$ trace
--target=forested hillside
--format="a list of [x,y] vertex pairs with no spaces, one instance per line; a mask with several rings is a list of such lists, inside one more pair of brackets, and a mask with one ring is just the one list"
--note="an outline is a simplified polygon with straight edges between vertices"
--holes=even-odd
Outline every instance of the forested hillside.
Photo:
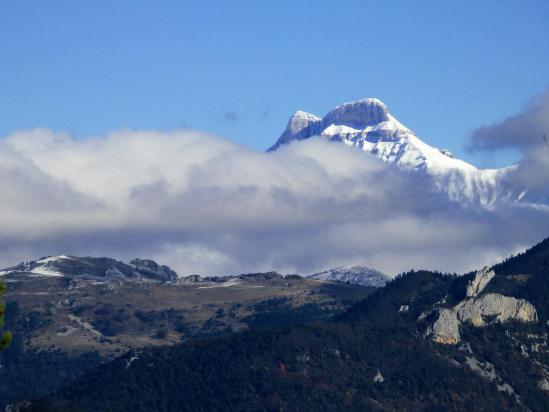
[[[287,410],[397,410],[401,411],[524,410],[542,411],[549,409],[549,358],[544,294],[549,282],[549,268],[547,261],[549,242],[545,241],[525,253],[494,266],[495,273],[483,291],[472,297],[467,287],[490,272],[462,276],[416,271],[401,275],[335,319],[296,326],[261,328],[223,337],[192,342],[169,348],[160,348],[130,353],[85,375],[56,394],[34,404],[30,410],[126,411]],[[530,299],[540,312],[530,321],[511,318],[505,321],[491,315],[482,319],[482,325],[474,321],[460,323],[458,342],[439,344],[428,335],[438,312],[499,296],[502,302],[528,302],[516,298]]]

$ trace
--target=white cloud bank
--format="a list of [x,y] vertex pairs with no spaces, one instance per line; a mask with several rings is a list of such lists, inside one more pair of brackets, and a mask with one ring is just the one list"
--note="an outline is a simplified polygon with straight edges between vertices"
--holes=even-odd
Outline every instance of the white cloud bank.
[[298,142],[271,153],[258,152],[203,133],[185,130],[168,133],[120,131],[98,139],[77,140],[66,134],[37,129],[13,134],[0,141],[0,267],[46,255],[65,254],[115,257],[126,260],[135,257],[149,257],[172,266],[181,274],[225,274],[270,270],[305,273],[345,264],[364,264],[392,274],[413,268],[426,268],[460,272],[492,263],[549,235],[549,220],[543,211],[515,208],[491,212],[460,208],[434,192],[428,182],[413,173],[403,172],[353,148],[316,139]]

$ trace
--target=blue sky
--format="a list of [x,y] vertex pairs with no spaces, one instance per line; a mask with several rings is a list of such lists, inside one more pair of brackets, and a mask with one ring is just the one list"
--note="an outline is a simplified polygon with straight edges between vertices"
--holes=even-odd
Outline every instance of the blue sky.
[[430,144],[447,148],[479,166],[494,166],[510,162],[512,154],[470,154],[463,150],[471,131],[481,125],[498,121],[516,112],[532,97],[549,87],[549,1],[535,1],[316,1],[117,1],[38,1],[0,2],[0,137],[15,130],[40,127],[69,131],[79,137],[98,136],[122,128],[164,130],[192,126],[258,149],[265,149],[277,139],[291,113],[299,109],[322,115],[337,104],[362,97],[377,97],[386,102],[394,115]]

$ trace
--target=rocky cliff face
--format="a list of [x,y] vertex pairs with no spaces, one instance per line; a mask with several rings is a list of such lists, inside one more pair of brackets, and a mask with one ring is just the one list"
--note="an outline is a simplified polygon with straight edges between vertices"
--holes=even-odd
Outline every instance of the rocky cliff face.
[[350,265],[329,270],[309,275],[307,277],[318,280],[330,281],[362,285],[360,286],[379,287],[383,287],[391,278],[387,275],[372,268],[356,265]]
[[478,298],[466,300],[461,302],[453,309],[457,316],[460,322],[469,322],[475,326],[481,327],[494,322],[504,323],[512,320],[516,320],[526,322],[532,322],[537,321],[537,313],[535,307],[525,300],[494,293],[489,293]]
[[[526,300],[507,296],[497,293],[491,293],[481,294],[495,274],[493,270],[486,268],[476,273],[473,279],[467,284],[466,294],[467,298],[451,308],[439,308],[432,311],[437,316],[425,332],[425,336],[430,337],[434,342],[442,344],[457,344],[460,340],[459,325],[466,322],[476,327],[482,327],[496,322],[503,323],[514,320],[524,322],[534,322],[538,320],[536,308]],[[425,313],[420,319],[427,317]]]
[[434,342],[442,344],[456,344],[460,341],[459,322],[455,313],[452,309],[440,309],[438,312],[438,316],[435,322],[427,329],[426,335],[431,337]]
[[276,150],[280,145],[287,144],[294,140],[301,140],[320,133],[321,129],[321,118],[309,113],[302,111],[296,111],[290,118],[286,128],[276,143],[268,150],[271,151]]
[[176,272],[169,267],[165,265],[158,265],[155,261],[148,259],[133,259],[130,263],[130,265],[134,266],[137,272],[149,279],[154,280],[165,282],[177,280],[178,276]]
[[495,275],[494,271],[488,268],[485,268],[480,271],[476,273],[474,278],[467,284],[466,295],[468,297],[472,297],[476,296],[481,293],[490,281]]
[[358,129],[363,129],[369,126],[381,123],[389,120],[389,112],[387,107],[383,102],[378,99],[372,98],[368,98],[342,104],[338,106],[326,115],[322,120],[325,127],[334,124],[342,124],[351,125]]

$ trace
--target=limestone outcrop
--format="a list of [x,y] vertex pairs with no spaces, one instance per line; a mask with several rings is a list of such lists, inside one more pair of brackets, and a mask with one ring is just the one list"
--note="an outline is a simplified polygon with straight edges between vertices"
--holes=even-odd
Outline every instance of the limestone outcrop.
[[440,309],[438,312],[438,318],[427,330],[426,335],[431,337],[434,342],[442,344],[456,344],[460,341],[459,322],[455,312],[453,309]]
[[537,313],[535,307],[527,301],[523,299],[519,299],[495,293],[489,293],[477,298],[461,301],[454,309],[460,322],[469,322],[478,327],[484,326],[490,323],[496,322],[503,323],[512,320],[516,320],[526,322],[532,322],[537,321]]
[[477,271],[474,278],[467,284],[466,295],[468,297],[474,297],[481,293],[487,285],[495,275],[495,272],[491,269],[486,267],[478,272]]
[[[503,323],[514,320],[525,322],[534,322],[538,320],[537,312],[534,306],[526,300],[495,293],[489,293],[481,294],[495,274],[493,270],[486,268],[476,273],[473,279],[468,283],[466,292],[467,298],[451,308],[441,308],[435,309],[437,316],[435,321],[426,329],[425,336],[431,338],[434,342],[442,344],[457,344],[460,340],[459,326],[463,323],[469,323],[476,327],[482,327],[496,322]],[[419,321],[426,318],[429,312],[420,315]]]

